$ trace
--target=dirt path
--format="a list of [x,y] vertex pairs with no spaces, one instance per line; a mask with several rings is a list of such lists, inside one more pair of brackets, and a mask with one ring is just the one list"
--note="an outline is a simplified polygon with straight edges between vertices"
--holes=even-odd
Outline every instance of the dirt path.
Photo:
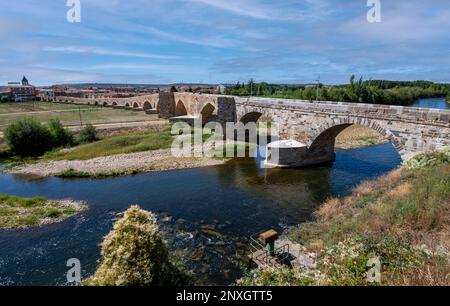
[[42,114],[53,113],[72,112],[78,112],[78,109],[64,109],[60,110],[50,110],[32,111],[13,112],[7,113],[0,113],[0,116],[22,115],[31,115]]

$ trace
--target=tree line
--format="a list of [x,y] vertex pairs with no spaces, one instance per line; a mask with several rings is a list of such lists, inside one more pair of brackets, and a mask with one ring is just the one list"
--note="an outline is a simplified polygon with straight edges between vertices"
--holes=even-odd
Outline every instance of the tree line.
[[358,79],[352,75],[348,84],[340,85],[326,86],[322,84],[300,85],[281,85],[265,83],[256,83],[251,79],[247,84],[239,83],[227,88],[227,94],[241,96],[255,96],[292,99],[333,101],[395,105],[410,106],[418,99],[447,97],[450,101],[450,84],[441,84],[428,81],[398,81],[376,80],[363,80],[362,77]]

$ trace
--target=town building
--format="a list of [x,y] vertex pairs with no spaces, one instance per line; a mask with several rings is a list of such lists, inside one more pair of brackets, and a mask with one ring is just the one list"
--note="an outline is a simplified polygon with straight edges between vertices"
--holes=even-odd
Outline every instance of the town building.
[[24,75],[21,83],[15,82],[10,82],[8,83],[11,96],[12,100],[15,102],[29,101],[33,101],[36,100],[37,95],[37,91],[35,86],[30,85],[26,77]]
[[55,91],[51,88],[42,88],[38,90],[38,98],[42,101],[53,101],[53,100],[55,97]]

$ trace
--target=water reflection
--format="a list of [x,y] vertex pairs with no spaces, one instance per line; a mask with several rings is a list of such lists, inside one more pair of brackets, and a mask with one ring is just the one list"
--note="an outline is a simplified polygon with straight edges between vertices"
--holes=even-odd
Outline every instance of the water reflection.
[[44,196],[50,198],[69,198],[88,201],[90,209],[78,216],[61,223],[30,230],[0,231],[0,283],[44,285],[53,284],[65,284],[66,260],[73,257],[80,259],[84,275],[88,275],[94,271],[99,255],[99,244],[102,238],[111,228],[116,213],[124,210],[133,204],[138,204],[143,208],[157,213],[165,236],[172,251],[182,255],[187,260],[187,265],[195,271],[198,284],[228,284],[241,275],[235,264],[245,253],[247,236],[270,227],[282,231],[286,226],[297,224],[311,218],[311,213],[326,197],[348,194],[353,186],[363,180],[373,178],[394,168],[401,162],[394,148],[389,144],[337,152],[337,160],[333,165],[304,169],[260,169],[258,159],[238,159],[221,166],[199,169],[191,169],[158,173],[151,173],[116,178],[71,180],[53,178],[33,180],[7,175],[0,175],[0,192],[23,196]]

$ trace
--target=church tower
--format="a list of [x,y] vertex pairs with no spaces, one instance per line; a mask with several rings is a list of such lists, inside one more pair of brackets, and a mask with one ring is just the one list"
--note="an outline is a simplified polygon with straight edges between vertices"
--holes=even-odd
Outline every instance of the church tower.
[[29,84],[29,83],[26,77],[24,75],[22,81],[22,86],[28,86]]

